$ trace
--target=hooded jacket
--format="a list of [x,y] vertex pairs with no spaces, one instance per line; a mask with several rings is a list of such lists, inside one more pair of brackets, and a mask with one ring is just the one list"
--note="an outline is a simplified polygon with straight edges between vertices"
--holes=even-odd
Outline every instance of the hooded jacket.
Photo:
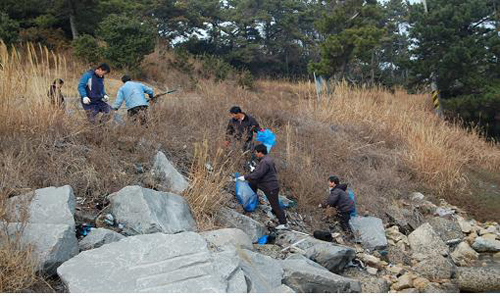
[[140,106],[150,106],[144,95],[146,92],[150,98],[154,96],[153,89],[141,83],[133,81],[127,81],[118,91],[116,100],[112,107],[117,110],[122,104],[124,100],[127,110]]
[[226,134],[229,141],[229,136],[234,136],[238,140],[242,139],[246,142],[251,142],[253,138],[253,132],[257,132],[261,130],[259,123],[252,117],[243,112],[244,116],[244,120],[240,121],[233,118],[230,119],[227,127]]
[[347,213],[351,213],[354,209],[354,203],[349,197],[348,193],[346,192],[347,186],[346,184],[340,184],[330,190],[330,193],[326,200],[322,205],[324,206],[329,206],[337,208],[340,212]]
[[264,191],[271,191],[279,189],[279,184],[277,176],[277,172],[274,161],[269,155],[265,155],[259,162],[256,168],[253,172],[249,174],[244,176],[245,180],[257,184],[258,188]]

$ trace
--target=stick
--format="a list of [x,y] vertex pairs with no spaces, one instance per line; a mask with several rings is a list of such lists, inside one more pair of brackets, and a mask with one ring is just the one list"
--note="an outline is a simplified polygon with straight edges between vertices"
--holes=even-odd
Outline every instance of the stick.
[[300,243],[306,240],[307,238],[307,237],[300,240],[285,248],[280,251],[282,252],[290,248],[294,247]]

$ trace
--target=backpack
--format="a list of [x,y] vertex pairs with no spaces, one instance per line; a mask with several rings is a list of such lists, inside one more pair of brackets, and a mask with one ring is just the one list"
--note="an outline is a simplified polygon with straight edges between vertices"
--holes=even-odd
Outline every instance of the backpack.
[[349,197],[353,202],[354,206],[354,210],[352,211],[351,211],[350,215],[351,217],[355,217],[357,216],[356,203],[356,196],[354,192],[351,188],[349,188],[345,191],[347,191]]

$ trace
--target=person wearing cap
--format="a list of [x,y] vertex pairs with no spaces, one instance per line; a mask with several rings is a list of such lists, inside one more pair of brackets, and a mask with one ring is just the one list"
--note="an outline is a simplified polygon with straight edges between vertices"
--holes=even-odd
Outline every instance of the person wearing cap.
[[109,97],[105,91],[104,80],[105,75],[110,73],[110,67],[104,63],[95,68],[85,72],[80,79],[78,86],[78,91],[80,95],[83,109],[86,111],[88,119],[92,123],[96,123],[96,118],[99,113],[104,113],[103,117],[101,118],[101,122],[105,122],[110,118],[109,114],[111,110],[110,106],[106,102],[108,101]]
[[285,213],[279,204],[279,184],[277,174],[277,170],[273,159],[268,155],[267,146],[260,144],[254,148],[255,155],[259,161],[254,171],[246,175],[236,178],[241,181],[248,181],[250,186],[255,193],[260,188],[266,196],[272,208],[273,212],[278,217],[279,225],[274,229],[280,230],[284,230],[288,229]]
[[342,230],[348,233],[351,233],[351,230],[349,226],[349,221],[352,213],[355,209],[354,201],[350,199],[348,194],[346,191],[348,185],[340,184],[339,178],[336,176],[330,176],[328,179],[329,192],[328,196],[324,202],[318,205],[318,207],[323,208],[332,207],[337,210],[337,214]]
[[147,121],[147,112],[149,105],[149,103],[145,96],[146,93],[150,98],[154,98],[154,93],[153,89],[139,82],[132,81],[130,76],[124,75],[121,80],[124,84],[120,88],[117,93],[117,97],[112,107],[114,110],[118,110],[124,101],[126,106],[128,115],[134,122],[138,120],[143,125],[145,125]]

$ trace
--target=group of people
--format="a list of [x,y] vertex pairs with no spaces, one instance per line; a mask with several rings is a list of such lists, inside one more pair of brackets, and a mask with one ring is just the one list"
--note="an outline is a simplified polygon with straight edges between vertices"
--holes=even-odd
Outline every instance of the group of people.
[[[248,181],[251,188],[255,192],[259,189],[263,191],[270,203],[273,212],[278,219],[279,225],[275,229],[280,230],[288,229],[286,216],[279,202],[279,185],[277,169],[272,157],[268,155],[268,148],[262,144],[254,146],[253,141],[255,134],[262,129],[255,118],[243,112],[240,107],[234,106],[229,110],[230,116],[226,131],[226,138],[225,145],[229,146],[231,141],[242,143],[242,152],[248,152],[251,156],[249,173],[237,178],[242,181]],[[146,93],[150,99],[154,97],[153,89],[141,83],[133,81],[127,74],[122,77],[123,84],[118,91],[116,100],[112,106],[107,104],[109,97],[105,89],[104,78],[111,70],[109,66],[103,63],[96,68],[88,71],[82,75],[78,85],[78,90],[82,106],[85,111],[90,122],[95,123],[98,115],[102,113],[101,121],[108,121],[111,110],[118,110],[124,101],[126,106],[128,115],[133,121],[137,120],[142,124],[146,123],[149,102],[145,97]],[[332,176],[327,180],[330,191],[329,196],[318,207],[336,207],[342,229],[350,233],[349,220],[355,206],[353,201],[349,197],[346,191],[347,186],[340,184],[338,177]],[[59,106],[64,106],[64,98],[61,91],[64,81],[57,78],[50,87],[48,94],[52,104]]]
[[[101,114],[100,122],[104,122],[109,121],[112,110],[118,110],[125,101],[128,115],[133,121],[139,121],[142,125],[146,124],[147,118],[147,112],[149,105],[149,100],[146,99],[144,94],[148,95],[150,99],[154,98],[154,93],[153,89],[139,82],[132,81],[130,76],[124,75],[121,79],[123,84],[118,91],[116,99],[112,107],[108,103],[109,97],[106,91],[104,80],[105,76],[110,73],[111,69],[107,64],[103,63],[96,68],[85,72],[81,77],[78,84],[78,90],[82,106],[86,113],[88,120],[92,123],[96,123],[98,115]],[[56,79],[50,87],[48,94],[51,103],[58,107],[64,107],[65,101],[61,91],[64,81],[61,79]]]
[[[243,142],[242,147],[242,151],[253,153],[258,162],[253,171],[237,178],[241,181],[248,181],[251,188],[255,193],[259,189],[263,191],[269,201],[273,212],[278,219],[279,225],[274,228],[280,230],[288,229],[287,220],[284,211],[280,206],[279,199],[279,184],[276,166],[272,157],[268,155],[268,151],[266,146],[262,144],[257,145],[253,148],[253,139],[256,133],[261,130],[259,123],[251,116],[243,112],[240,107],[234,106],[229,110],[231,117],[227,126],[226,133],[226,145],[229,145],[231,139],[237,140]],[[336,208],[341,227],[345,232],[350,233],[349,221],[352,213],[355,211],[354,201],[351,199],[346,191],[347,187],[345,184],[340,184],[338,176],[332,176],[328,177],[329,194],[325,201],[318,206],[321,208],[331,207]]]

